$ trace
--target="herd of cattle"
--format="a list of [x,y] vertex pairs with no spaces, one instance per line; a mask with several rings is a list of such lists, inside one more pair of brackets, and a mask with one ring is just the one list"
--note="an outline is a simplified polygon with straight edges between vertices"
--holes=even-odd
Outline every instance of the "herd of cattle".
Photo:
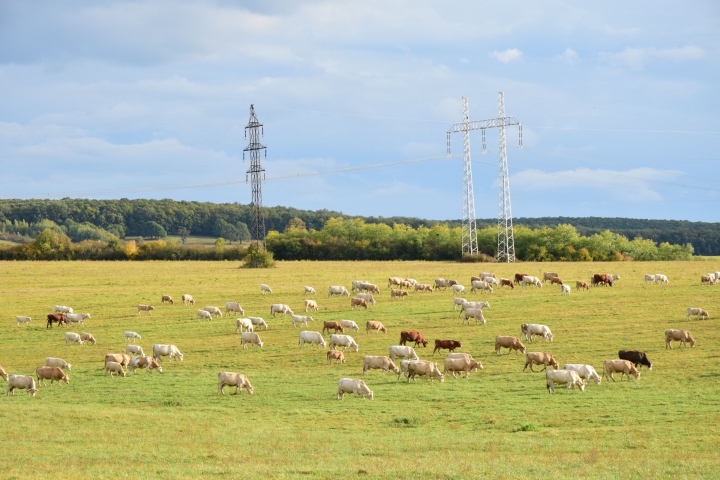
[[[436,362],[420,359],[415,349],[419,346],[427,347],[428,342],[420,331],[400,331],[399,345],[390,345],[387,356],[363,356],[363,376],[371,369],[381,369],[383,374],[390,371],[414,381],[416,376],[443,382],[446,374],[465,373],[465,377],[483,367],[482,363],[466,353],[454,352],[463,345],[459,340],[435,339],[432,356],[442,350],[448,350],[442,373]],[[520,327],[520,338],[512,336],[496,336],[495,351],[500,356],[503,348],[525,354],[524,370],[535,365],[544,367],[548,392],[554,392],[554,384],[564,384],[568,390],[577,387],[582,392],[588,380],[600,384],[602,379],[591,364],[565,364],[562,371],[553,355],[547,352],[527,352],[522,339],[532,343],[537,337],[552,343],[554,336],[547,325],[522,323]],[[143,339],[137,332],[125,331],[124,338],[127,343],[125,353],[105,354],[105,375],[126,377],[127,371],[135,373],[138,367],[163,372],[160,362],[164,356],[182,361],[184,356],[175,345],[154,344],[151,356],[146,356],[141,347],[133,342]],[[324,321],[322,332],[303,330],[299,332],[298,345],[330,349],[326,352],[327,364],[346,363],[344,352],[348,349],[358,353],[359,345],[346,331],[359,332],[360,328],[353,320]],[[26,389],[28,394],[35,396],[38,386],[46,380],[69,383],[69,377],[63,370],[71,371],[71,365],[61,358],[47,357],[44,365],[36,368],[37,386],[32,376],[8,375],[0,364],[0,376],[8,382],[7,395],[16,389]],[[512,280],[504,278],[498,279],[492,272],[481,272],[479,276],[470,278],[471,292],[493,292],[493,287],[534,286],[541,289],[545,282],[560,286],[562,295],[570,294],[570,287],[554,272],[545,272],[542,281],[537,277],[521,273],[516,274]],[[422,284],[411,278],[389,277],[390,299],[405,298],[409,291],[424,293],[450,289],[455,294],[467,293],[465,287],[454,280],[436,278],[434,285]],[[620,351],[617,358],[603,362],[603,378],[614,380],[614,372],[639,379],[642,366],[652,369],[652,364],[643,350]],[[255,330],[259,328],[268,329],[268,325],[262,317],[249,316],[235,320],[236,332],[240,334],[242,348],[255,347],[262,348],[264,344]],[[371,282],[355,280],[352,284],[351,308],[360,307],[366,309],[377,304],[373,294],[380,294],[380,288]],[[89,313],[75,314],[69,306],[55,305],[53,313],[47,315],[47,328],[57,325],[84,325],[85,320],[93,318]],[[482,309],[489,307],[488,301],[470,302],[461,297],[454,297],[453,311],[460,307],[460,313],[469,324],[471,319],[486,324]],[[343,400],[345,393],[373,399],[374,395],[362,379],[340,378],[335,398]],[[244,388],[252,395],[253,389],[246,375],[233,372],[219,372],[217,394],[224,394],[224,386],[236,387],[236,394]],[[297,315],[287,304],[271,304],[270,317],[290,315],[292,327],[306,326],[313,320],[313,316]],[[594,274],[589,283],[576,280],[576,288],[589,290],[590,286],[613,286],[621,277],[616,274]],[[696,343],[688,330],[667,329],[665,333],[666,348],[672,348],[672,341],[679,341],[681,345],[694,347]],[[65,332],[65,344],[97,344],[93,334]],[[224,314],[217,306],[206,306],[196,311],[196,319],[209,321]],[[388,333],[382,322],[369,320],[365,326],[366,333]],[[245,315],[245,311],[237,301],[226,302],[224,313]],[[668,278],[661,274],[647,274],[644,284],[669,284]],[[329,286],[328,296],[350,297],[350,292],[344,286]],[[720,280],[720,271],[701,276],[701,284],[716,285]],[[703,308],[687,308],[686,321],[694,315],[700,319],[710,317]],[[305,312],[319,310],[316,300],[307,299],[304,303]],[[193,296],[185,293],[182,297],[183,306],[194,306]],[[154,306],[139,304],[136,313],[155,311]],[[16,325],[29,324],[31,317],[16,316]],[[161,303],[175,304],[172,296],[162,294]],[[261,295],[273,293],[267,284],[260,284]],[[304,294],[317,295],[314,287],[304,286]],[[326,332],[330,334],[327,343],[323,336]]]

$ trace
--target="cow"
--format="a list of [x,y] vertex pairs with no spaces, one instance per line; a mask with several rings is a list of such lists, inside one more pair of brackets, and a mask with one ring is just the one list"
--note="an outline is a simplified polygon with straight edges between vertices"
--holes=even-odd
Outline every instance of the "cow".
[[105,376],[108,376],[108,374],[112,377],[114,372],[122,377],[126,377],[126,372],[120,364],[116,362],[110,361],[111,362],[106,362],[105,367],[105,372],[106,372]]
[[465,288],[466,287],[460,284],[456,284],[452,286],[452,288],[453,294],[457,295],[458,294],[465,294],[467,293]]
[[351,336],[347,335],[331,334],[329,338],[328,347],[330,349],[334,349],[338,346],[342,346],[344,352],[348,348],[350,348],[357,352],[359,351],[359,346]]
[[41,385],[46,386],[45,380],[50,380],[52,384],[56,380],[59,384],[63,381],[67,384],[69,384],[69,377],[63,372],[61,368],[53,366],[38,366],[36,369],[37,382],[38,380],[37,386]]
[[576,289],[579,290],[583,289],[588,290],[590,288],[587,282],[583,281],[576,281]]
[[406,280],[402,280],[399,286],[401,288],[399,289],[407,288],[408,290],[412,288],[414,285],[410,282]]
[[254,327],[256,327],[263,326],[266,331],[268,327],[268,326],[266,322],[262,318],[258,317],[248,317],[248,318],[252,323]]
[[488,291],[489,293],[493,293],[493,287],[488,282],[484,281],[479,281],[475,280],[471,282],[471,292],[476,294],[477,290],[485,291]]
[[416,353],[413,347],[396,345],[394,345],[389,347],[389,356],[391,360],[395,361],[396,357],[404,358],[412,360],[420,360]]
[[212,306],[206,306],[202,309],[210,313],[211,315],[218,316],[222,319],[223,315],[221,311],[218,307]]
[[195,301],[192,295],[188,294],[183,294],[182,297],[183,304],[186,306],[194,305]]
[[269,293],[272,294],[272,292],[271,288],[267,285],[265,284],[261,284],[260,286],[261,294],[264,295],[265,293]]
[[134,344],[135,339],[141,340],[141,336],[135,332],[131,331],[125,331],[124,334],[124,340],[130,342],[131,340]]
[[672,348],[671,344],[672,340],[680,341],[682,347],[687,347],[686,343],[690,341],[691,348],[695,346],[696,343],[688,330],[681,330],[669,329],[665,331],[666,349]]
[[358,293],[357,295],[356,293],[356,298],[362,299],[374,306],[376,305],[376,302],[372,294],[366,293]]
[[297,324],[308,326],[308,322],[310,321],[314,321],[314,320],[312,316],[305,316],[292,314],[291,317],[291,322],[294,328],[295,328]]
[[522,343],[517,337],[507,336],[496,336],[495,343],[495,350],[498,355],[501,355],[501,348],[509,348],[508,354],[512,350],[520,351],[522,354],[526,353],[526,347]]
[[345,363],[345,358],[343,352],[338,350],[329,350],[326,355],[329,366],[333,362],[331,361],[335,360],[336,364],[341,363]]
[[418,283],[419,282],[415,279],[411,278],[405,278],[404,280],[409,283],[413,286],[417,285]]
[[505,278],[501,278],[500,281],[500,288],[507,286],[511,288],[512,289],[514,289],[514,286],[513,281],[510,280]]
[[83,345],[83,343],[84,343],[79,334],[70,332],[66,332],[65,335],[65,342],[67,346],[71,343],[75,343],[79,345]]
[[431,380],[438,378],[441,383],[444,382],[445,375],[439,371],[437,363],[431,362],[409,362],[408,365],[407,375],[408,383],[411,379],[416,382],[415,376],[419,375]]
[[415,284],[415,292],[428,292],[433,293],[434,289],[431,285],[427,284],[421,284],[417,283],[419,284]]
[[174,305],[174,302],[172,296],[168,295],[162,295],[161,298],[161,304],[163,304],[166,302],[167,302]]
[[45,366],[57,367],[62,369],[66,369],[71,372],[71,365],[62,359],[54,357],[46,357],[45,362]]
[[333,333],[337,333],[339,331],[343,333],[344,333],[344,328],[340,322],[334,321],[324,321],[324,325],[322,330],[321,333],[325,333],[326,329],[327,330],[329,334],[330,330],[333,330]]
[[299,338],[299,347],[304,348],[305,343],[309,343],[311,346],[311,348],[317,345],[321,346],[322,348],[326,348],[326,343],[322,336],[321,332],[304,331],[300,331]]
[[521,324],[521,339],[525,337],[527,341],[533,342],[533,335],[541,336],[546,341],[552,341],[554,337],[548,326],[543,325],[539,324]]
[[386,328],[381,322],[377,321],[369,321],[367,322],[366,323],[366,334],[367,334],[372,330],[376,331],[376,335],[380,332],[387,333],[387,329]]
[[375,293],[380,294],[380,291],[378,286],[370,283],[365,282],[360,285],[359,289],[361,292],[364,291],[368,293]]
[[408,296],[408,292],[401,290],[390,289],[391,295],[391,299],[396,298],[401,298],[404,300],[405,297]]
[[368,305],[367,301],[361,298],[351,298],[350,301],[351,309],[353,310],[357,307],[363,307],[367,310],[368,309]]
[[353,393],[353,397],[359,396],[363,398],[367,397],[372,401],[374,398],[373,392],[368,388],[364,381],[360,380],[355,380],[347,378],[341,378],[338,383],[338,387],[336,395],[338,400],[344,400],[345,393]]
[[232,372],[220,372],[218,375],[218,395],[224,395],[224,387],[227,386],[231,387],[236,386],[235,394],[242,393],[243,386],[251,396],[253,393],[253,388],[246,375]]
[[475,323],[477,326],[478,320],[481,321],[482,325],[486,325],[486,320],[483,314],[483,310],[478,308],[471,308],[466,310],[465,311],[465,317],[462,323],[463,325],[467,321],[468,325],[470,325],[470,318],[475,318]]
[[160,373],[163,373],[162,367],[160,365],[154,358],[147,356],[138,356],[132,358],[129,363],[128,370],[133,372],[133,374],[136,374],[136,368],[145,368],[148,373],[150,373],[152,368],[156,370]]
[[535,288],[541,289],[543,285],[537,277],[531,276],[524,276],[521,282],[521,286],[525,289],[527,285],[533,285],[537,287]]
[[464,302],[461,304],[460,315],[466,310],[471,309],[479,309],[481,310],[485,308],[489,308],[490,307],[489,302],[485,301],[479,301],[477,302]]
[[428,342],[427,341],[422,333],[418,331],[401,331],[400,336],[400,340],[399,345],[405,345],[409,341],[414,342],[414,347],[417,348],[421,343],[423,347],[427,347]]
[[352,330],[356,332],[359,332],[359,326],[354,321],[350,320],[341,320],[340,322],[344,329],[348,329]]
[[702,275],[701,278],[701,284],[714,285],[716,284],[716,282],[714,274],[710,274],[706,275]]
[[666,276],[662,274],[655,274],[655,283],[660,283],[669,284],[669,280],[668,280],[667,276]]
[[7,381],[8,379],[8,375],[7,373],[2,366],[1,364],[0,366],[0,377]]
[[139,304],[137,307],[138,313],[139,316],[142,311],[148,311],[151,316],[153,314],[151,313],[154,309],[154,307],[150,305]]
[[343,286],[330,286],[328,290],[328,297],[333,297],[331,296],[337,295],[343,297],[349,297],[350,295],[346,288]]
[[225,312],[227,314],[232,313],[230,312],[238,313],[242,316],[244,316],[244,310],[238,302],[231,301],[226,303]]
[[598,386],[601,382],[601,378],[596,371],[592,365],[584,364],[565,364],[563,368],[565,370],[572,370],[578,373],[581,379],[588,381],[593,380]]
[[130,355],[134,355],[145,356],[144,352],[141,346],[137,345],[127,345],[126,348],[126,354]]
[[247,349],[249,344],[253,347],[257,345],[260,348],[262,348],[264,344],[257,333],[249,332],[242,332],[241,335],[241,344],[243,349]]
[[453,353],[456,348],[461,348],[462,346],[461,342],[453,340],[445,340],[435,339],[435,347],[433,351],[433,356],[438,351],[442,349],[446,349]]
[[491,278],[496,279],[496,277],[494,273],[490,272],[480,272],[479,276],[480,280],[486,280],[486,278]]
[[211,313],[203,309],[199,309],[198,311],[197,309],[196,316],[197,320],[205,319],[211,322],[213,318]]
[[319,308],[317,304],[314,300],[310,300],[306,299],[304,303],[305,307],[305,311],[306,313],[310,310],[314,310],[316,313],[319,309]]
[[111,362],[115,362],[123,366],[128,366],[130,362],[132,357],[127,354],[106,354],[104,359],[105,363]]
[[688,308],[687,310],[686,321],[689,321],[693,315],[697,316],[698,320],[705,318],[705,319],[709,318],[709,313],[701,308]]
[[619,360],[608,360],[604,362],[604,373],[603,378],[608,378],[615,381],[613,374],[616,373],[621,373],[621,382],[627,374],[628,378],[632,375],[639,381],[640,373],[630,361],[621,359]]
[[237,318],[236,321],[236,333],[242,333],[244,328],[248,332],[254,332],[254,327],[252,321],[248,318]]
[[96,340],[92,334],[86,332],[82,332],[80,335],[81,339],[85,344],[89,344],[90,342],[93,346],[94,345],[96,344]]
[[524,372],[529,365],[531,372],[534,372],[533,365],[543,365],[543,370],[547,370],[548,366],[553,366],[554,369],[558,369],[559,367],[558,363],[552,354],[544,352],[527,352],[525,365],[522,372]]
[[316,295],[316,292],[314,288],[310,286],[304,286],[304,290],[303,294],[311,294]]
[[571,289],[569,285],[564,284],[562,285],[561,286],[561,294],[564,295],[570,295]]
[[46,328],[52,328],[52,323],[58,323],[58,327],[65,322],[66,327],[68,326],[67,319],[65,314],[57,313],[47,314],[47,324]]
[[651,274],[645,274],[644,279],[644,284],[647,284],[649,281],[651,284],[655,284],[657,283],[656,276]]
[[400,277],[389,277],[388,280],[388,288],[390,288],[393,286],[400,286],[404,280],[404,278]]
[[159,361],[163,361],[161,357],[165,356],[169,357],[171,361],[177,358],[182,362],[184,356],[175,345],[167,344],[154,344],[153,347],[153,358]]
[[287,314],[293,315],[293,312],[289,306],[284,304],[272,304],[270,308],[270,313],[272,318],[275,318],[275,313],[281,313],[283,317]]
[[447,288],[457,284],[458,282],[454,280],[445,279],[441,278],[437,278],[439,279],[435,279],[435,288],[437,289],[441,288],[444,290],[448,289]]
[[361,285],[369,283],[370,282],[358,280],[354,280],[350,283],[352,283],[351,289],[353,292],[357,291],[361,291],[360,290]]
[[58,306],[57,304],[54,308],[53,313],[62,313],[64,314],[73,313],[73,309],[71,307],[63,306]]
[[514,282],[516,285],[520,285],[522,281],[522,280],[525,276],[529,276],[529,274],[525,273],[516,273],[514,276]]
[[28,395],[35,396],[38,391],[36,387],[35,381],[33,377],[29,376],[19,375],[9,375],[8,380],[8,386],[6,395],[12,394],[15,395],[14,390],[17,389],[26,389]]
[[572,370],[546,370],[546,384],[549,393],[555,393],[554,384],[566,384],[567,390],[573,389],[577,386],[580,391],[584,391],[584,382],[576,371]]
[[611,275],[605,274],[595,274],[593,275],[592,284],[594,285],[613,286],[613,280]]
[[16,316],[16,326],[19,326],[21,322],[22,323],[23,323],[27,326],[31,320],[31,317],[27,316]]
[[553,278],[558,278],[558,274],[553,272],[544,272],[543,275],[543,283],[544,283],[549,280],[551,280],[551,282]]
[[365,356],[363,362],[363,375],[367,374],[368,370],[373,369],[379,369],[383,370],[382,374],[384,375],[386,372],[391,371],[398,373],[399,369],[389,357],[385,356]]
[[551,285],[555,284],[562,285],[564,284],[563,280],[559,277],[555,277],[551,279],[550,278]]
[[[453,299],[453,311],[457,311],[456,310],[459,304],[461,307],[463,303],[467,303],[465,298],[457,297],[454,298]],[[462,313],[462,308],[461,311]]]
[[643,365],[649,369],[647,370],[652,370],[652,364],[647,357],[644,351],[628,351],[620,350],[618,353],[618,357],[623,360],[627,360],[634,364],[636,368],[638,365],[641,370]]
[[458,358],[449,356],[453,354],[448,354],[444,362],[444,366],[443,375],[447,374],[448,370],[452,374],[453,378],[456,378],[456,372],[465,372],[465,378],[469,378],[469,373],[476,372],[478,368],[483,369],[482,363],[471,358],[464,357]]

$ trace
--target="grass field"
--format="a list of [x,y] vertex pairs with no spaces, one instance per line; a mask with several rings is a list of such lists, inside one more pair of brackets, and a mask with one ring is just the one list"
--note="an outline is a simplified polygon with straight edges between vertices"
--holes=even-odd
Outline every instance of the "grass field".
[[[278,262],[277,268],[261,271],[239,269],[237,262],[0,262],[1,292],[6,315],[0,326],[0,362],[8,372],[31,375],[47,356],[58,356],[73,364],[69,385],[41,387],[35,399],[21,392],[6,398],[0,413],[3,478],[196,478],[200,477],[333,478],[538,478],[638,478],[671,477],[716,478],[720,469],[720,388],[718,319],[720,287],[700,286],[699,275],[719,269],[708,263],[523,263],[510,266],[412,262]],[[403,328],[421,330],[432,344],[435,338],[455,339],[486,368],[467,379],[447,377],[444,383],[408,382],[373,370],[364,378],[376,400],[334,399],[339,377],[362,378],[362,355],[385,355]],[[494,354],[495,335],[518,335],[522,322],[543,323],[551,327],[556,340],[528,345],[528,351],[549,351],[562,363],[592,363],[600,372],[603,360],[617,358],[618,349],[644,349],[655,366],[652,371],[643,370],[639,380],[588,385],[585,391],[546,393],[544,373],[522,373],[522,354]],[[560,296],[559,286],[466,296],[490,301],[486,326],[461,326],[448,292],[412,295],[404,301],[390,301],[387,276],[407,276],[429,284],[438,276],[466,283],[483,268],[506,278],[519,271],[535,275],[554,270],[574,287],[571,297]],[[324,351],[297,348],[298,331],[287,318],[268,318],[270,303],[286,303],[301,312],[304,285],[315,286],[320,309],[309,329],[320,331],[323,320],[353,319],[362,327],[367,319],[382,320],[389,334],[351,333],[360,344],[360,353],[346,352],[347,364],[327,366]],[[146,354],[154,343],[174,343],[185,354],[183,363],[164,361],[164,374],[142,372],[122,379],[103,376],[104,353],[124,353],[123,330],[138,331]],[[194,308],[180,305],[181,294],[193,293],[199,308],[235,300],[243,305],[246,314],[265,318],[271,328],[259,333],[266,347],[242,351],[232,317],[198,323]],[[84,327],[71,327],[69,331],[94,333],[98,345],[65,346],[63,327],[46,330],[43,318],[57,303],[93,314]],[[328,285],[349,285],[352,279],[365,279],[381,285],[377,306],[367,311],[349,311],[349,299],[325,298]],[[256,394],[217,396],[217,372],[234,371],[248,374]],[[615,287],[576,292],[573,283],[594,273],[619,273],[622,278]],[[664,350],[664,331],[668,328],[689,329],[698,343],[695,348]],[[685,322],[685,310],[692,305],[710,310],[710,320]],[[643,285],[644,273],[665,273],[671,285]],[[156,305],[152,316],[135,314],[138,302]],[[34,317],[28,328],[14,326],[15,314]],[[160,305],[161,294],[174,295],[176,305]],[[272,285],[273,295],[260,296],[259,283]],[[433,349],[417,349],[421,358],[429,358]]]

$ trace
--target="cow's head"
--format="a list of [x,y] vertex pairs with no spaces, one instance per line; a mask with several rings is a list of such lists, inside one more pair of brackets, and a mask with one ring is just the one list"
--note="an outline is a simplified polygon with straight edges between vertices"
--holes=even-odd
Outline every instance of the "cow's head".
[[27,394],[32,396],[35,397],[35,396],[38,391],[38,389],[34,388],[30,388],[28,389],[27,390]]
[[63,376],[61,380],[64,381],[65,381],[66,384],[69,384],[69,377],[67,375],[63,374]]
[[585,385],[582,379],[580,379],[578,383],[578,388],[579,386],[580,391],[584,391]]
[[250,395],[253,395],[253,390],[254,392],[253,386],[248,383],[245,385],[246,389]]

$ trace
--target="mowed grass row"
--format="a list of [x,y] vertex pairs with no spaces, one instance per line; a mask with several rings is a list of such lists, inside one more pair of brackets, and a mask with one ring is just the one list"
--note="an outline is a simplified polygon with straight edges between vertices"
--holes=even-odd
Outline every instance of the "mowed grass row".
[[[550,475],[568,477],[714,476],[720,466],[718,340],[719,287],[699,286],[700,275],[712,270],[707,262],[627,263],[576,263],[495,265],[411,262],[279,262],[277,268],[260,271],[240,269],[232,262],[0,262],[5,320],[0,325],[0,362],[8,372],[31,375],[47,356],[58,356],[73,364],[69,385],[42,387],[34,399],[19,391],[0,409],[5,477],[192,478],[211,475],[332,478],[359,474],[370,477],[416,478],[420,476],[463,478],[488,475],[516,478]],[[447,377],[444,383],[409,382],[374,371],[364,377],[376,400],[334,399],[339,377],[362,378],[363,355],[385,355],[404,329],[420,329],[432,344],[417,350],[421,358],[431,358],[433,339],[455,339],[486,367],[468,379]],[[600,373],[603,360],[616,358],[619,349],[645,350],[655,367],[636,380],[588,385],[585,392],[547,394],[543,373],[522,373],[523,355],[494,354],[495,335],[519,335],[521,322],[550,325],[556,340],[526,345],[529,351],[549,351],[563,363],[591,363]],[[543,271],[555,271],[574,288],[570,297],[560,296],[560,288],[497,290],[492,294],[467,294],[468,299],[490,301],[486,326],[464,325],[452,308],[453,293],[411,294],[407,299],[391,301],[387,283],[388,276],[406,276],[427,284],[439,277],[455,279],[469,288],[469,277],[487,269],[507,278],[520,271],[541,277]],[[320,310],[308,329],[320,331],[324,320],[355,319],[362,331],[352,334],[360,346],[360,352],[346,352],[347,364],[327,366],[324,350],[297,348],[299,328],[292,328],[289,317],[269,318],[270,303],[287,303],[298,313],[303,310],[303,285],[315,286]],[[116,378],[104,377],[103,355],[124,352],[123,331],[136,330],[148,355],[154,343],[174,343],[185,354],[184,362],[163,361],[164,372]],[[224,308],[224,303],[239,300],[247,316],[262,316],[271,328],[259,331],[265,348],[242,350],[233,317],[197,322],[194,311],[208,304]],[[56,303],[93,314],[84,327],[71,327],[69,331],[94,333],[98,345],[64,346],[65,328],[46,329],[44,317]],[[326,298],[328,285],[349,285],[356,278],[380,284],[377,306],[367,311],[350,311],[348,298]],[[255,388],[255,394],[216,396],[219,371],[245,372]],[[668,328],[689,329],[697,341],[695,348],[665,350],[664,331]],[[592,273],[619,273],[622,278],[615,286],[575,292],[574,281],[589,280]],[[710,311],[710,320],[685,322],[685,309],[698,306]],[[671,285],[643,285],[644,273],[665,273]],[[382,320],[390,333],[365,335],[366,320]],[[155,305],[153,315],[137,315],[138,302]],[[14,315],[33,316],[29,328],[15,326]],[[181,306],[182,293],[195,295],[196,307]],[[159,305],[162,294],[173,295],[176,305]],[[268,283],[275,293],[262,296],[258,284]],[[434,357],[442,369],[443,355]]]

